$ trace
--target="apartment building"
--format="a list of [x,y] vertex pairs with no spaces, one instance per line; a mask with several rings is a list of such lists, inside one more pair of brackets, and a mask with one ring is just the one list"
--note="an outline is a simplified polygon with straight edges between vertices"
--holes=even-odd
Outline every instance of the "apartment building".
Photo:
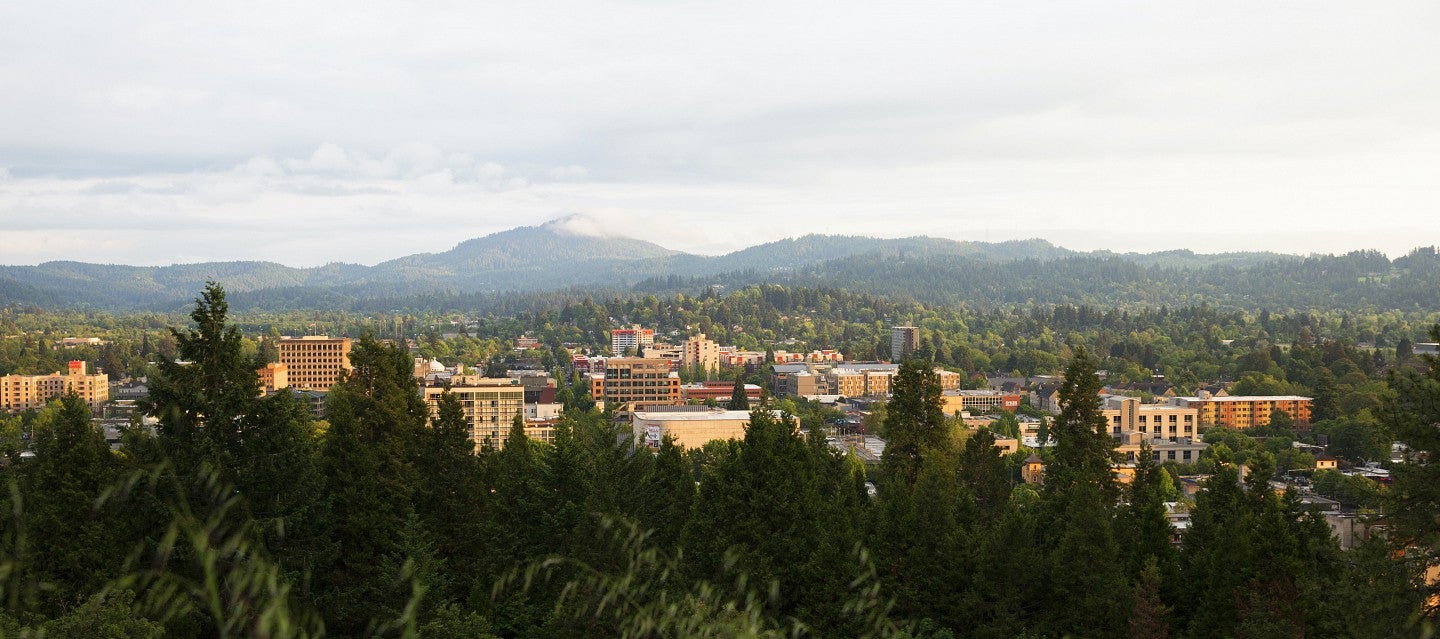
[[341,375],[351,370],[350,358],[351,342],[349,338],[333,338],[318,336],[288,337],[281,338],[278,344],[278,362],[287,366],[287,381],[291,387],[309,390],[328,390],[337,383]]
[[[475,444],[477,450],[488,440],[496,448],[502,447],[516,415],[524,415],[525,386],[517,378],[486,378],[475,375],[457,375],[449,378],[450,390],[460,401],[470,428],[471,439]],[[437,415],[441,395],[446,391],[442,382],[434,382],[423,387],[424,399],[431,408],[432,416]]]
[[1117,451],[1125,463],[1134,463],[1146,444],[1150,447],[1152,457],[1155,462],[1174,461],[1182,463],[1194,463],[1208,446],[1197,438],[1200,421],[1199,409],[1169,404],[1145,404],[1135,397],[1108,395],[1102,397],[1102,413],[1106,418],[1111,434],[1118,442]]
[[670,363],[666,360],[642,358],[611,358],[606,361],[604,375],[594,374],[590,376],[592,398],[608,407],[614,407],[618,410],[637,410],[652,406],[682,404],[679,375],[671,370]]
[[47,375],[6,375],[0,378],[0,408],[10,411],[20,411],[43,407],[50,400],[70,392],[76,393],[98,414],[102,406],[109,398],[109,388],[108,375],[102,373],[88,374],[86,361],[68,361],[67,369]]
[[718,342],[707,339],[703,333],[685,340],[682,344],[681,366],[688,368],[694,367],[707,372],[718,371],[720,362],[720,350]]
[[1198,423],[1207,426],[1216,426],[1237,429],[1268,426],[1273,412],[1279,410],[1289,414],[1297,428],[1309,429],[1313,398],[1297,396],[1211,396],[1207,392],[1195,397],[1175,397],[1170,400],[1172,404],[1198,410]]
[[914,353],[919,347],[920,333],[918,327],[910,326],[897,326],[892,328],[891,345],[891,360],[897,362]]
[[611,331],[611,354],[618,357],[632,354],[642,347],[648,347],[654,344],[654,330],[642,328],[637,324],[629,328],[615,329]]

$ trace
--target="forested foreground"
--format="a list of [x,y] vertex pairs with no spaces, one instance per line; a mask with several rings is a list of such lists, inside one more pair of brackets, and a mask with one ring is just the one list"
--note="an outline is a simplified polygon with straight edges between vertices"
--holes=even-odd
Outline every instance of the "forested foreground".
[[[1426,603],[1422,573],[1440,543],[1440,465],[1406,465],[1396,469],[1389,538],[1341,553],[1322,519],[1267,486],[1275,458],[1256,453],[1243,481],[1236,467],[1220,466],[1198,499],[1182,546],[1171,545],[1160,469],[1141,462],[1131,485],[1116,484],[1110,468],[1113,445],[1099,412],[1094,360],[1076,347],[1062,391],[1068,406],[1050,428],[1055,442],[1042,486],[1015,485],[988,433],[955,438],[940,409],[938,383],[929,364],[903,364],[883,426],[890,441],[880,467],[868,473],[856,459],[827,447],[820,431],[802,436],[795,422],[757,409],[744,439],[684,452],[666,442],[656,454],[636,453],[604,414],[570,412],[551,445],[528,441],[517,427],[502,446],[471,447],[459,400],[447,395],[433,420],[416,389],[410,354],[370,338],[360,338],[351,357],[355,373],[331,392],[328,421],[317,423],[285,393],[257,399],[254,361],[227,315],[223,292],[214,286],[199,300],[191,328],[173,334],[177,356],[189,364],[161,363],[149,386],[156,433],[130,432],[117,454],[90,425],[88,407],[72,397],[53,404],[36,419],[31,458],[6,451],[7,506],[0,548],[0,632],[7,636],[96,637],[1203,637],[1428,637],[1438,612]],[[1427,373],[1397,371],[1382,415],[1392,432],[1419,453],[1440,450],[1440,365],[1429,360]]]

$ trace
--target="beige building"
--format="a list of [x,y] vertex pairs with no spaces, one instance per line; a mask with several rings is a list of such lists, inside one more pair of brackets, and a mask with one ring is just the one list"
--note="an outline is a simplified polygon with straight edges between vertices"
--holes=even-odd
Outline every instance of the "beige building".
[[50,400],[70,392],[77,393],[97,414],[109,397],[108,375],[103,373],[89,374],[85,361],[69,361],[66,371],[33,376],[11,374],[0,377],[0,408],[11,411],[20,411],[43,407]]
[[1198,437],[1198,428],[1201,421],[1198,409],[1167,404],[1145,404],[1135,397],[1110,395],[1102,397],[1102,412],[1108,421],[1111,435],[1120,437],[1131,432],[1137,432],[1154,438],[1173,439]]
[[895,371],[891,370],[876,370],[841,368],[836,368],[832,371],[834,394],[847,397],[882,397],[890,394],[891,381]]
[[275,392],[276,390],[288,388],[288,368],[285,364],[275,363],[269,363],[257,370],[259,379],[260,391],[262,395]]
[[286,366],[289,387],[310,390],[327,390],[337,382],[342,374],[351,370],[350,358],[351,342],[349,338],[331,338],[320,336],[305,336],[301,337],[282,337],[278,344],[278,362]]
[[962,374],[936,367],[934,370],[939,379],[942,390],[956,390],[960,388],[962,381]]
[[688,339],[682,343],[681,367],[693,367],[708,372],[719,370],[720,354],[719,343],[709,340],[703,333]]
[[[666,435],[673,437],[677,445],[686,448],[697,448],[712,440],[743,439],[750,416],[750,411],[733,411],[717,409],[697,411],[636,411],[631,418],[636,447],[645,446],[657,449]],[[774,411],[778,420],[781,416],[780,411]]]
[[611,358],[606,361],[604,375],[592,374],[591,379],[592,398],[608,407],[614,407],[617,411],[640,410],[650,406],[681,404],[681,382],[678,374],[672,371],[668,360],[641,358]]
[[947,415],[954,415],[964,411],[972,414],[989,412],[998,409],[1014,412],[1019,406],[1022,397],[1018,394],[1010,394],[992,390],[963,390],[955,389],[942,391],[943,412]]
[[[471,437],[477,450],[488,440],[497,448],[502,447],[512,425],[514,417],[524,413],[524,387],[517,378],[484,378],[477,375],[458,375],[450,378],[450,391],[458,397],[470,427]],[[444,385],[428,385],[423,388],[424,398],[431,409],[432,417],[438,415],[440,397],[445,391]],[[553,426],[548,430],[553,441]],[[537,438],[543,439],[543,433],[537,432]]]

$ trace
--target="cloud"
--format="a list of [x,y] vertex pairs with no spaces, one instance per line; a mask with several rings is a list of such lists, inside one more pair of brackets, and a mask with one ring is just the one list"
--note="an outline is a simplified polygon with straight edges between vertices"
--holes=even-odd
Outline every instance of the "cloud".
[[[734,3],[721,11],[709,3],[492,3],[353,6],[335,1],[219,5],[162,0],[142,6],[98,5],[76,15],[36,0],[6,5],[0,64],[8,98],[0,102],[0,238],[5,260],[65,253],[63,238],[80,224],[117,237],[137,228],[152,233],[150,243],[88,245],[108,260],[156,260],[166,255],[269,256],[288,263],[378,261],[411,252],[441,250],[467,237],[576,212],[573,232],[640,235],[680,249],[712,252],[804,232],[1010,237],[1113,238],[1116,250],[1228,248],[1263,241],[1280,250],[1308,252],[1327,240],[1282,232],[1301,221],[1323,221],[1336,239],[1397,251],[1424,237],[1440,198],[1426,170],[1440,164],[1440,41],[1430,36],[1440,4],[1406,0],[1386,5],[1096,2],[1065,4]],[[1192,231],[1196,224],[1255,231],[1210,237]],[[1388,235],[1367,225],[1376,218],[1420,233]],[[1086,234],[1055,229],[1113,229],[1125,223],[1144,232]],[[308,246],[276,231],[309,234]]]

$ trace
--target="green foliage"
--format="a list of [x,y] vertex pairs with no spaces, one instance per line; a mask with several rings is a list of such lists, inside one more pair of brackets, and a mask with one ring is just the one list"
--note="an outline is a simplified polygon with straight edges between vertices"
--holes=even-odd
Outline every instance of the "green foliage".
[[930,365],[917,360],[907,360],[901,364],[891,383],[892,395],[886,406],[884,422],[884,434],[887,444],[882,461],[883,480],[887,485],[893,483],[906,487],[914,484],[918,479],[922,464],[922,458],[927,450],[944,450],[949,447],[950,431],[941,403],[941,388],[938,376]]
[[39,610],[56,615],[79,603],[117,574],[115,565],[106,554],[118,548],[122,533],[95,505],[119,474],[119,466],[100,432],[90,424],[90,409],[83,400],[71,393],[46,408],[36,421],[34,431],[35,458],[22,463],[19,469],[28,503],[23,504],[28,518],[26,532],[31,544],[26,557],[34,572],[27,578],[42,587]]

